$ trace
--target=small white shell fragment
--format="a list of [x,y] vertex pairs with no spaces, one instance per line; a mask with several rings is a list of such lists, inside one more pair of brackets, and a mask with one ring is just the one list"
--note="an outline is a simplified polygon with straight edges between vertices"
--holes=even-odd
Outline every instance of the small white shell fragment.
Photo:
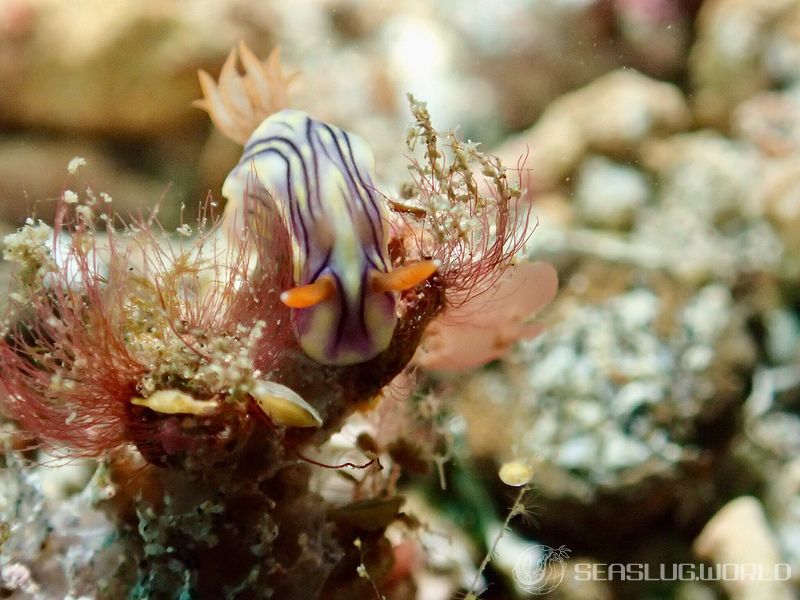
[[190,395],[177,390],[160,390],[155,392],[147,398],[140,398],[136,397],[131,399],[132,404],[145,407],[162,414],[189,414],[199,416],[205,416],[214,413],[218,407],[217,401],[213,400],[197,400]]
[[277,425],[288,427],[318,427],[322,424],[322,420],[317,411],[295,392],[289,388],[274,382],[260,380],[254,385],[251,394],[262,411]]
[[77,156],[72,158],[69,163],[67,169],[69,173],[74,175],[78,170],[81,166],[85,166],[87,163],[86,159],[82,157]]
[[517,461],[503,463],[499,471],[499,478],[507,485],[515,487],[519,487],[528,484],[533,477],[534,471],[529,464]]

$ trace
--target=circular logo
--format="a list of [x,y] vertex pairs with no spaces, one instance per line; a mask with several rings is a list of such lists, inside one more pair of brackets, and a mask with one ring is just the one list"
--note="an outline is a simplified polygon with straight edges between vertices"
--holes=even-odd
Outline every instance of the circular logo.
[[532,594],[546,594],[556,589],[564,577],[566,567],[565,560],[569,556],[570,550],[563,545],[557,549],[542,545],[535,545],[525,550],[516,560],[513,570],[513,576],[515,581],[522,590]]

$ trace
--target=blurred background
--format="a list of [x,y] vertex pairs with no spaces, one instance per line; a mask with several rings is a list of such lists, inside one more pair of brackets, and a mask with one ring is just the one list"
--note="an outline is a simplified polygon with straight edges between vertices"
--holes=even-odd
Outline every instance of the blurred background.
[[[13,231],[32,211],[47,220],[68,179],[67,164],[76,155],[87,159],[76,180],[112,195],[119,212],[135,212],[161,202],[165,227],[177,225],[182,204],[190,213],[210,193],[215,196],[241,149],[212,129],[205,114],[190,105],[199,95],[196,71],[203,68],[216,76],[229,50],[242,39],[261,57],[279,45],[286,68],[300,72],[291,105],[361,135],[373,146],[385,191],[391,194],[407,177],[404,140],[409,121],[406,92],[428,102],[435,125],[458,130],[513,165],[526,153],[539,225],[527,252],[558,267],[563,288],[544,317],[546,331],[485,370],[444,383],[461,431],[465,483],[438,499],[440,508],[475,539],[488,535],[484,521],[503,518],[511,504],[509,491],[497,478],[497,465],[520,458],[534,465],[533,521],[516,525],[517,552],[534,542],[571,549],[571,561],[606,563],[783,562],[792,566],[795,580],[785,583],[564,581],[548,598],[677,598],[684,600],[792,598],[800,572],[800,287],[800,0],[295,0],[291,2],[230,0],[0,0],[0,230]],[[487,571],[490,599],[523,594],[512,582],[513,551]]]

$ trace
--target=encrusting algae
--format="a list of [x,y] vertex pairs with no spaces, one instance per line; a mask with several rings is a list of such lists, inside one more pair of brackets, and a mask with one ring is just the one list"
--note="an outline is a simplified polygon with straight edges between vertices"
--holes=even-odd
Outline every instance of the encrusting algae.
[[[497,159],[451,133],[434,130],[424,103],[410,99],[414,123],[409,134],[412,180],[398,199],[378,191],[368,143],[348,132],[286,108],[288,82],[275,51],[264,64],[243,45],[238,46],[245,73],[236,72],[237,52],[232,51],[216,84],[208,74],[199,75],[205,98],[198,103],[222,132],[246,147],[223,190],[229,201],[222,218],[206,203],[196,224],[183,224],[175,236],[159,230],[154,215],[126,221],[114,212],[106,194],[63,192],[53,227],[31,221],[6,239],[6,259],[21,263],[0,353],[4,412],[17,423],[28,444],[56,453],[100,459],[116,493],[98,501],[116,525],[125,560],[99,596],[141,598],[317,598],[365,598],[376,589],[391,598],[413,597],[413,573],[393,570],[394,552],[383,531],[401,517],[396,485],[403,466],[431,460],[442,440],[432,429],[425,445],[406,440],[361,441],[354,448],[371,459],[363,465],[333,465],[318,451],[358,408],[368,409],[384,387],[406,371],[429,325],[443,313],[486,293],[510,267],[530,234],[529,204]],[[312,474],[321,468],[363,467],[373,484],[364,487],[352,476],[350,498],[335,504],[310,489]],[[69,164],[72,175],[85,160]]]

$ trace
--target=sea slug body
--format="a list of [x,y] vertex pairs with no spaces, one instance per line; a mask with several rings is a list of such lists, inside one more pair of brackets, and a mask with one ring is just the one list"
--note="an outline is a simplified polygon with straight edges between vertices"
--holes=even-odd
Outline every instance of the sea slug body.
[[277,204],[293,240],[294,288],[283,292],[281,300],[293,310],[295,327],[300,346],[312,358],[320,363],[342,365],[366,362],[388,347],[397,322],[397,292],[414,287],[431,275],[438,266],[432,261],[423,261],[392,269],[388,254],[389,227],[383,197],[377,192],[374,182],[374,156],[363,138],[316,119],[301,111],[284,109],[268,117],[258,126],[245,145],[242,157],[225,181],[221,193],[232,202],[239,204],[253,185],[263,185]]

